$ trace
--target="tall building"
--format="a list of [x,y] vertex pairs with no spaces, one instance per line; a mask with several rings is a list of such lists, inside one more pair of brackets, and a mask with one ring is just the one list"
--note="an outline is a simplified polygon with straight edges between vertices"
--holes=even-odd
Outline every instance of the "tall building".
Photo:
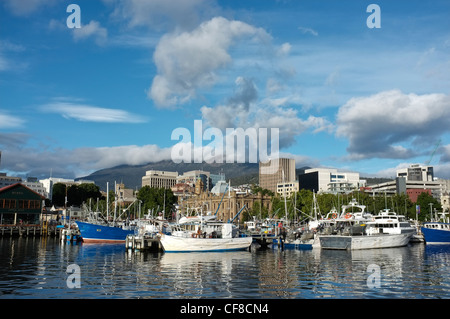
[[162,171],[152,170],[148,170],[150,171],[146,171],[146,175],[142,177],[142,187],[147,186],[158,188],[164,188],[169,189],[173,187],[177,182],[178,172]]
[[344,193],[352,191],[364,185],[364,181],[360,180],[359,173],[353,172],[341,172],[336,169],[324,168],[313,168],[311,169],[306,169],[304,174],[298,175],[299,185],[300,189],[308,189],[312,191],[319,192]]
[[433,168],[433,166],[422,166],[419,164],[411,164],[410,167],[397,170],[397,177],[405,177],[407,181],[433,181],[434,177]]
[[275,193],[277,192],[277,183],[293,182],[296,180],[295,167],[295,160],[286,158],[277,158],[269,161],[265,163],[259,162],[259,184],[263,189],[267,189]]

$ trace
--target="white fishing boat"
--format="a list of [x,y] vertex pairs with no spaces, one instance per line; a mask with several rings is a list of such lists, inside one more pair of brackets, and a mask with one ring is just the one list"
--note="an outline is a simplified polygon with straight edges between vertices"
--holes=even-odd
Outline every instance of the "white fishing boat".
[[400,234],[388,234],[366,235],[320,235],[319,237],[322,250],[323,249],[352,250],[366,249],[389,248],[400,247],[405,246],[409,243],[412,233],[404,233]]
[[333,234],[323,235],[319,235],[321,249],[347,249],[351,250],[364,249],[387,248],[399,247],[407,245],[412,237],[416,232],[415,228],[410,225],[403,216],[386,209],[381,211],[379,215],[373,217],[371,214],[357,213],[356,217],[354,214],[350,216],[343,212],[343,218],[337,219],[336,227]]
[[[160,233],[160,241],[165,252],[211,252],[228,251],[249,249],[253,239],[252,237],[240,237],[239,234],[233,235],[233,225],[230,223],[208,223],[203,230],[199,224],[197,230],[193,231],[174,228],[171,234]],[[203,231],[207,229],[209,231]]]

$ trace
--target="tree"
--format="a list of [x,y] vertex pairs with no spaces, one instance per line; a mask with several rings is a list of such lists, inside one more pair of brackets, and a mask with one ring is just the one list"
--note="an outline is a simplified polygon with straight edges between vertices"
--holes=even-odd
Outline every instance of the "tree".
[[145,213],[151,211],[158,213],[163,211],[165,204],[165,216],[166,218],[170,217],[170,212],[174,209],[174,205],[177,201],[171,189],[160,188],[156,188],[148,186],[143,186],[139,191],[137,195],[138,200],[142,201],[142,211]]
[[84,183],[79,185],[73,184],[75,185],[68,186],[62,183],[56,183],[53,187],[53,195],[52,199],[53,203],[58,206],[65,206],[65,198],[67,193],[67,206],[80,206],[84,202],[91,198],[95,200],[102,197],[99,186],[92,183]]
[[53,187],[52,194],[53,192],[52,199],[53,205],[60,206],[58,207],[63,207],[65,204],[66,189],[66,185],[62,183],[57,183],[53,185]]
[[[436,209],[436,211],[438,211],[442,209],[441,204],[431,195],[425,192],[423,192],[418,196],[416,204],[420,206],[420,214],[418,215],[418,219],[422,221],[428,220],[431,219],[432,215]],[[432,208],[433,211],[431,211],[431,206]]]

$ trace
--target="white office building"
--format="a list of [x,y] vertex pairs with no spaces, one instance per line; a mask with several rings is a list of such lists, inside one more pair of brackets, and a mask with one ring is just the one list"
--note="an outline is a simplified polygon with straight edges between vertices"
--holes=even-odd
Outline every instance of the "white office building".
[[331,168],[313,168],[311,169],[306,169],[304,174],[298,175],[299,184],[299,188],[308,189],[317,192],[340,193],[347,193],[365,186],[365,181],[360,179],[359,173],[355,172],[344,172]]

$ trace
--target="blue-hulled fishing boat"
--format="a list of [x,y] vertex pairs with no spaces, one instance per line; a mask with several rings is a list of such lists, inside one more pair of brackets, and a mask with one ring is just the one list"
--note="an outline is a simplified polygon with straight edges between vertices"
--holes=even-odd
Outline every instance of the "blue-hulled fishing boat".
[[450,223],[438,222],[427,222],[421,227],[421,231],[427,244],[450,244]]

